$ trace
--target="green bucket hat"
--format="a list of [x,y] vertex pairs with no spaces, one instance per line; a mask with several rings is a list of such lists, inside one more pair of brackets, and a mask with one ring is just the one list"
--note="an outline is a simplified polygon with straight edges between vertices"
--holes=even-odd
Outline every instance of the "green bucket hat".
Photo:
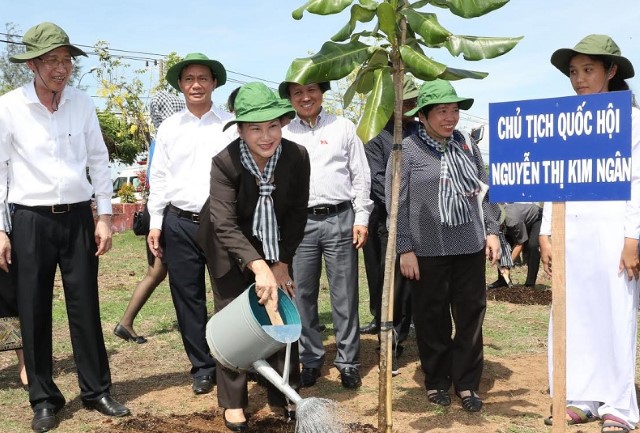
[[184,59],[170,67],[166,74],[166,80],[171,86],[180,92],[179,79],[181,71],[187,66],[193,64],[200,64],[210,68],[214,77],[217,81],[216,87],[220,87],[226,83],[226,71],[223,65],[218,61],[210,59],[205,55],[201,53],[188,53]]
[[569,66],[570,60],[574,55],[579,54],[602,57],[617,65],[617,74],[622,79],[630,78],[634,76],[634,69],[630,61],[621,55],[621,51],[618,45],[614,42],[612,38],[606,35],[592,34],[583,38],[573,49],[565,48],[556,50],[551,57],[551,63],[565,75],[569,77]]
[[409,75],[405,75],[403,83],[403,100],[408,100],[412,99],[417,98],[419,94],[419,90],[415,80]]
[[[289,88],[290,83],[291,84],[304,84],[293,81],[284,81],[278,86],[278,91],[280,98],[285,99],[290,99]],[[330,89],[330,82],[326,81],[322,82],[318,82],[321,92],[324,93]],[[315,84],[312,82],[304,83],[306,85],[311,84]]]
[[464,98],[458,97],[455,90],[448,80],[437,79],[432,81],[428,81],[422,84],[419,91],[417,104],[416,108],[405,113],[406,116],[413,116],[426,106],[438,104],[457,103],[460,110],[468,110],[474,103],[474,98]]
[[55,24],[50,22],[44,22],[30,28],[24,35],[22,41],[26,48],[26,52],[12,56],[8,59],[13,63],[23,63],[27,61],[41,56],[51,51],[60,47],[68,47],[72,56],[88,56],[84,51],[70,43],[67,33],[61,28]]
[[241,87],[236,97],[234,105],[236,117],[225,125],[223,131],[235,123],[244,123],[248,122],[257,123],[270,121],[286,115],[291,118],[295,117],[295,111],[289,103],[277,97],[275,93],[264,84],[259,82],[253,82],[245,84]]

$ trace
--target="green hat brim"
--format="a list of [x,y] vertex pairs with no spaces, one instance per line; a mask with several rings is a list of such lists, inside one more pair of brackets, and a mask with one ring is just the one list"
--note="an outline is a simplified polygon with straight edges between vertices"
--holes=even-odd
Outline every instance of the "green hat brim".
[[37,50],[33,50],[11,56],[9,59],[12,63],[23,63],[29,60],[40,57],[49,52],[61,47],[68,47],[72,56],[75,57],[82,56],[89,57],[84,51],[77,47],[73,45],[69,44],[55,44],[49,47]]
[[429,101],[421,105],[419,105],[415,108],[405,113],[404,112],[405,116],[414,116],[422,109],[427,106],[431,105],[435,105],[453,103],[458,103],[458,108],[464,110],[470,109],[474,102],[474,99],[472,98],[448,97],[450,98],[443,98],[436,100]]
[[292,119],[295,117],[295,110],[290,107],[271,107],[269,108],[255,110],[243,115],[241,115],[230,121],[225,124],[223,131],[225,130],[234,124],[239,123],[257,123],[268,122],[279,118],[283,116],[286,116]]
[[171,86],[179,92],[181,92],[179,85],[179,79],[181,71],[186,67],[193,64],[198,64],[206,66],[210,68],[215,79],[216,79],[216,88],[223,86],[226,82],[227,78],[226,70],[220,62],[210,59],[186,59],[174,64],[166,73],[166,80]]
[[617,66],[617,73],[620,79],[632,78],[635,74],[633,66],[629,60],[622,56],[607,54],[600,52],[590,52],[590,50],[579,50],[567,48],[563,48],[555,51],[551,57],[551,63],[566,76],[570,76],[569,64],[572,57],[578,54],[590,56],[607,58],[611,63],[615,63]]

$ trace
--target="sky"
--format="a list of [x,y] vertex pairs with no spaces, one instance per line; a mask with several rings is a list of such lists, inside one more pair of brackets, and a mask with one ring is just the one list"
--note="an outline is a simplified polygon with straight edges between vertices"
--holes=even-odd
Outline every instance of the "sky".
[[[33,0],[3,1],[1,24],[9,22],[17,25],[22,34],[31,26],[44,21],[51,21],[61,26],[69,35],[72,43],[91,47],[99,40],[107,41],[112,49],[159,54],[167,54],[174,51],[183,56],[190,52],[201,52],[223,63],[227,70],[229,81],[214,92],[214,103],[223,106],[229,93],[242,82],[263,80],[274,89],[282,81],[292,60],[319,51],[321,46],[349,20],[348,9],[337,15],[319,16],[307,13],[298,21],[291,18],[291,12],[303,4],[306,0],[247,0],[223,1],[182,0],[178,2],[162,0],[148,1],[137,0],[102,2],[91,2],[76,0],[59,0],[52,4]],[[573,95],[569,80],[549,63],[550,56],[557,48],[572,48],[583,37],[592,33],[610,34],[640,73],[640,8],[636,0],[512,0],[504,6],[482,17],[467,19],[456,17],[447,10],[426,6],[420,11],[436,13],[441,24],[454,34],[480,36],[525,37],[512,51],[496,59],[469,62],[452,56],[444,49],[427,51],[433,58],[452,67],[488,72],[489,76],[482,80],[461,80],[453,83],[460,96],[476,98],[473,107],[461,116],[461,127],[467,129],[478,124],[488,122],[489,103]],[[97,82],[90,73],[81,78],[89,93],[95,95]],[[84,72],[99,64],[95,55],[81,61]],[[628,81],[633,91],[640,91],[640,77]],[[147,75],[150,88],[159,77],[158,70]],[[129,61],[134,68],[145,67],[142,61]],[[481,144],[486,153],[486,139]]]

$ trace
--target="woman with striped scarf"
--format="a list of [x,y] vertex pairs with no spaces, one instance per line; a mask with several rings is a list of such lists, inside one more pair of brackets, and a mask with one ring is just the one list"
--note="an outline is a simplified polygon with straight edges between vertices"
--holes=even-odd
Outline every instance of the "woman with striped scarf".
[[[304,147],[282,138],[282,123],[296,114],[291,106],[283,102],[264,84],[255,82],[243,85],[238,92],[234,104],[236,118],[225,125],[224,130],[237,123],[239,138],[233,141],[212,159],[210,196],[201,213],[198,240],[205,253],[212,278],[215,312],[219,312],[253,283],[260,303],[269,305],[269,300],[277,302],[279,287],[291,296],[295,295],[296,284],[292,277],[291,265],[294,254],[303,237],[307,216],[310,168],[309,156]],[[245,411],[248,405],[247,376],[219,366],[216,372],[218,406],[225,409],[223,415],[226,427],[233,431],[245,431],[247,427]],[[284,395],[273,386],[268,384],[268,403],[282,412],[289,421],[295,419],[295,405],[288,405]],[[299,361],[297,344],[293,344],[290,366],[290,384],[295,389],[299,388]],[[280,374],[284,369],[285,355],[283,350],[267,359]]]
[[[470,412],[480,412],[483,403],[477,393],[483,368],[482,325],[486,308],[485,257],[495,265],[500,258],[499,227],[497,219],[499,212],[497,205],[490,205],[486,196],[487,176],[479,149],[470,136],[455,129],[459,119],[459,109],[470,109],[473,99],[459,97],[449,82],[440,80],[423,83],[419,93],[417,107],[405,115],[418,115],[421,124],[417,134],[403,139],[401,178],[399,200],[397,246],[402,274],[411,281],[414,321],[417,343],[429,402],[444,406],[451,404],[450,386],[460,399],[464,409]],[[387,178],[387,195],[390,182]]]

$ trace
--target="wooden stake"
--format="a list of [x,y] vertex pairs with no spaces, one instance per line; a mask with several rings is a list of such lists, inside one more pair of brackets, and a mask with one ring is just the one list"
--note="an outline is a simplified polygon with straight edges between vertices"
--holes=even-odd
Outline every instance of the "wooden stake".
[[[398,202],[398,197],[400,189],[401,145],[403,136],[402,119],[403,114],[402,105],[404,77],[405,70],[400,54],[397,50],[392,50],[391,57],[393,68],[393,80],[395,95],[394,118],[394,134],[393,138],[394,148],[391,153],[391,173],[386,174],[391,176],[391,193],[389,207],[389,223],[387,249],[385,253],[385,269],[380,312],[381,316],[380,333],[379,391],[378,429],[379,433],[393,433],[392,382],[393,318],[394,303],[393,299],[395,266],[397,253],[396,249]],[[402,17],[399,24],[399,46],[404,45],[406,38],[406,18]],[[404,0],[404,7],[408,8],[409,4],[408,0]]]
[[553,420],[552,433],[565,433],[567,425],[566,420],[566,312],[566,286],[565,263],[565,203],[559,203],[553,202],[552,207],[552,312],[553,368],[553,408],[552,412]]

